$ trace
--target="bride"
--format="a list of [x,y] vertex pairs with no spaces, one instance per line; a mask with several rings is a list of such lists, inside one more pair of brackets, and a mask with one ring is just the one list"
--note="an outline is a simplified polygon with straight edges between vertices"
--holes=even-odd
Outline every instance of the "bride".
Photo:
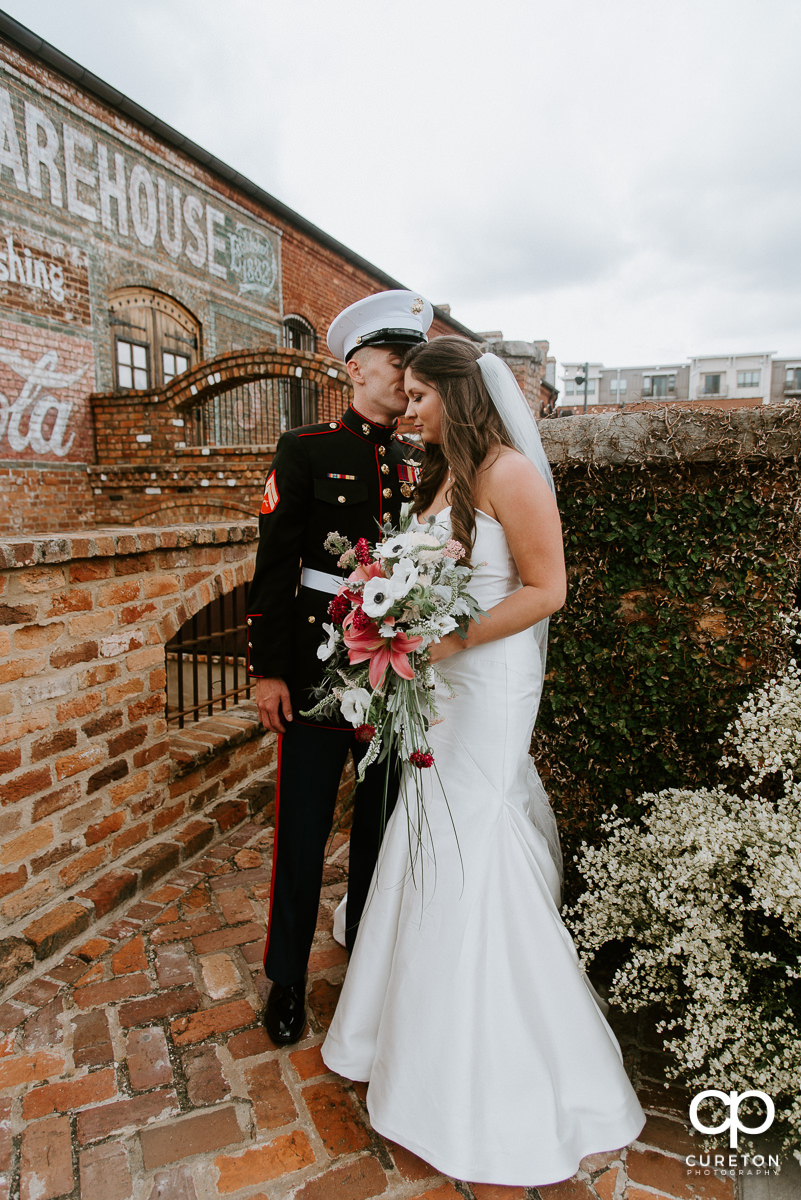
[[446,1174],[468,1182],[531,1186],[569,1178],[587,1154],[621,1148],[639,1134],[645,1118],[622,1065],[620,1049],[578,964],[575,948],[559,916],[561,861],[553,816],[528,752],[543,682],[548,616],[565,602],[565,574],[560,525],[549,467],[529,408],[506,364],[460,337],[441,337],[411,348],[405,359],[408,414],[428,449],[414,508],[423,522],[430,515],[465,547],[475,568],[470,589],[488,615],[470,625],[466,641],[452,633],[432,648],[432,659],[449,684],[437,688],[440,719],[428,732],[436,769],[418,771],[407,763],[403,794],[390,821],[339,1003],[321,1054],[329,1068],[352,1080],[368,1080],[367,1104],[373,1128]]

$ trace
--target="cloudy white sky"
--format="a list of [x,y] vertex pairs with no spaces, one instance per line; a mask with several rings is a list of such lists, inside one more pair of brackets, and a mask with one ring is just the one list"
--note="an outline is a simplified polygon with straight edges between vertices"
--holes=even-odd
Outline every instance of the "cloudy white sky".
[[801,354],[801,69],[801,2],[793,0],[425,0],[133,0],[125,6],[96,0],[2,0],[11,15],[378,266],[437,303],[449,302],[454,316],[476,330],[501,329],[507,338],[547,339],[560,362],[587,358],[611,365],[680,361],[693,354],[750,351]]

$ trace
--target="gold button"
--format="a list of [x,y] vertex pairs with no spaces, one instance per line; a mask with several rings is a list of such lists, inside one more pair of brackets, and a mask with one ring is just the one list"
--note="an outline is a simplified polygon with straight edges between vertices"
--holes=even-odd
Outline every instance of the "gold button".
[[252,618],[248,616],[247,621],[248,626],[252,625]]
[[346,503],[346,497],[343,495],[339,495],[337,498],[339,503]]
[[384,463],[381,467],[381,470],[383,474],[389,474],[390,470],[390,468],[388,464]]
[[387,512],[382,514],[382,523],[385,523],[391,520],[391,514]]
[[386,452],[386,447],[380,444],[379,443],[378,449],[378,453],[382,456],[384,456]]
[[410,485],[406,483],[402,483],[400,489],[402,495],[406,498],[410,498],[412,495],[412,489]]
[[383,497],[388,499],[392,497],[392,489],[388,487],[383,489]]
[[316,619],[314,615],[309,615],[308,619],[308,623],[313,625],[316,621]]
[[366,423],[362,423],[362,430],[365,435],[369,435],[371,431],[370,426]]
[[338,428],[338,423],[336,422],[330,422],[329,424],[329,428],[334,429]]

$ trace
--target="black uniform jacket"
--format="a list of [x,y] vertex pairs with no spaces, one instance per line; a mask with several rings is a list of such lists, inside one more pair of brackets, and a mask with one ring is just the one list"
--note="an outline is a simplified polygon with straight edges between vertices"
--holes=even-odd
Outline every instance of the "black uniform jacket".
[[325,667],[316,652],[326,635],[322,627],[333,594],[300,585],[302,567],[343,577],[335,556],[324,549],[324,541],[332,530],[347,536],[353,545],[362,536],[375,543],[381,522],[388,517],[396,526],[401,506],[411,495],[422,455],[420,448],[384,426],[373,424],[350,406],[338,421],[295,428],[281,436],[265,490],[260,519],[260,538],[254,574],[248,595],[248,673],[254,677],[282,677],[289,686],[295,720],[303,721],[300,712],[313,706],[312,689],[319,684]]

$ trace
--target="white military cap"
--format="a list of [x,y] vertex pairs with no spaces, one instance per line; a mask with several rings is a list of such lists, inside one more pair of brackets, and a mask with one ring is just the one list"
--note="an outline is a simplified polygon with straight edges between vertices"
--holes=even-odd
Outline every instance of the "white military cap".
[[408,345],[427,340],[427,332],[433,322],[433,309],[430,302],[413,292],[405,290],[389,290],[365,297],[346,308],[332,322],[327,335],[327,344],[333,356],[345,361],[357,350],[365,346],[388,345]]

